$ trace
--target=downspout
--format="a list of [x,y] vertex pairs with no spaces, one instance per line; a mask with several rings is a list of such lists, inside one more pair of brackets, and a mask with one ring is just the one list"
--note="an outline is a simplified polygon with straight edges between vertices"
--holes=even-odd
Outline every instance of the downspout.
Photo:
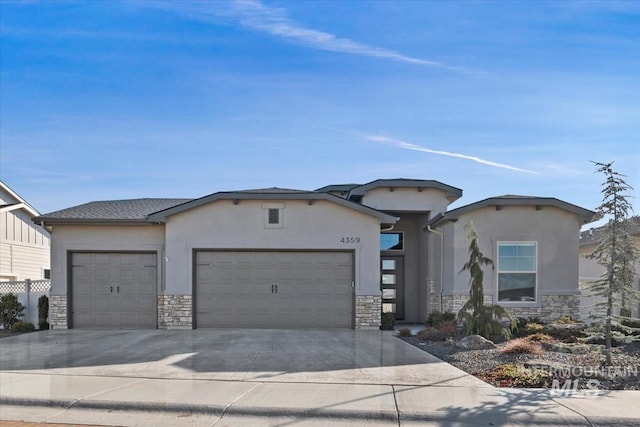
[[436,230],[432,229],[428,223],[427,230],[432,233],[436,234],[440,236],[440,273],[439,294],[439,298],[440,312],[443,313],[443,274],[444,268],[443,270],[444,250],[444,233]]

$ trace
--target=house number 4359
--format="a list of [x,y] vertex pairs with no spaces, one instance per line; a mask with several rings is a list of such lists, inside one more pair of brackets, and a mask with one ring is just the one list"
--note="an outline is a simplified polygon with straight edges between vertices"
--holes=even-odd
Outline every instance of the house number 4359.
[[350,237],[342,237],[340,240],[341,243],[348,244],[355,244],[360,243],[361,240],[360,237],[352,236],[348,236]]

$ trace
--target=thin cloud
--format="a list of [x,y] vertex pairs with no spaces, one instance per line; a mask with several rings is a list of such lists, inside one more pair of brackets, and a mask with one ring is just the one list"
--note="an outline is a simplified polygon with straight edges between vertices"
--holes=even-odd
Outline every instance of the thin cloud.
[[352,54],[440,68],[459,71],[463,70],[437,62],[415,57],[409,56],[393,50],[367,45],[323,31],[307,28],[290,19],[287,15],[285,9],[267,6],[260,1],[254,0],[237,0],[229,3],[229,8],[222,8],[219,2],[191,3],[188,8],[185,3],[164,3],[148,2],[151,7],[159,7],[187,16],[192,19],[208,21],[219,21],[219,18],[231,18],[245,28],[266,33],[292,43],[315,49]]
[[538,174],[538,172],[533,171],[501,163],[495,162],[477,157],[463,154],[431,149],[423,147],[400,140],[380,135],[364,135],[364,138],[370,141],[392,145],[403,149],[458,158],[469,160],[482,164],[494,167],[501,168],[524,173],[533,174]]

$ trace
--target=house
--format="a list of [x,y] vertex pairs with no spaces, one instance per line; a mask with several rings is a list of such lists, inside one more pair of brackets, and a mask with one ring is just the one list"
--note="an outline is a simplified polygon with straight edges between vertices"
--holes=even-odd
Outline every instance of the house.
[[[584,320],[590,320],[589,316],[596,310],[592,305],[600,300],[596,297],[591,296],[588,287],[589,283],[599,279],[606,271],[605,267],[600,264],[595,260],[588,257],[595,249],[602,240],[604,230],[604,226],[601,226],[580,232],[579,247],[579,285],[582,292],[581,317]],[[634,240],[636,248],[640,251],[640,216],[634,216],[628,219],[629,231]],[[636,289],[640,289],[640,258],[635,265],[636,277],[635,281],[636,285]],[[631,305],[632,311],[632,316],[638,318],[640,314],[640,304]],[[618,313],[619,308],[614,312]]]
[[486,292],[513,311],[551,317],[573,312],[577,297],[579,227],[592,218],[594,212],[551,198],[506,197],[490,199],[447,212],[447,207],[462,196],[462,190],[434,180],[382,179],[365,184],[332,185],[312,191],[273,188],[215,193],[198,199],[144,199],[91,202],[34,218],[52,230],[52,289],[50,299],[50,317],[53,328],[122,328],[293,327],[378,328],[382,311],[393,313],[400,322],[424,322],[432,309],[454,310],[468,293],[468,278],[456,275],[465,260],[466,245],[463,224],[473,220],[487,255],[502,257],[497,271],[489,275]]
[[32,222],[31,218],[40,215],[38,211],[4,183],[0,180],[0,282],[49,279],[50,267],[50,233],[43,226]]

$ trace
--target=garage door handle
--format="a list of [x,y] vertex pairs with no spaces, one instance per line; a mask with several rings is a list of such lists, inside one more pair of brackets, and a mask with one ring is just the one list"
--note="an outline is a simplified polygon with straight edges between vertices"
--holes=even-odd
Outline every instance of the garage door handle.
[[275,292],[277,295],[278,290],[278,286],[276,283],[275,288]]
[[119,295],[119,286],[117,286],[117,292]]
[[272,283],[271,288],[272,295],[274,292],[274,286]]
[[110,289],[110,293],[114,292],[113,291],[113,286],[111,286]]

